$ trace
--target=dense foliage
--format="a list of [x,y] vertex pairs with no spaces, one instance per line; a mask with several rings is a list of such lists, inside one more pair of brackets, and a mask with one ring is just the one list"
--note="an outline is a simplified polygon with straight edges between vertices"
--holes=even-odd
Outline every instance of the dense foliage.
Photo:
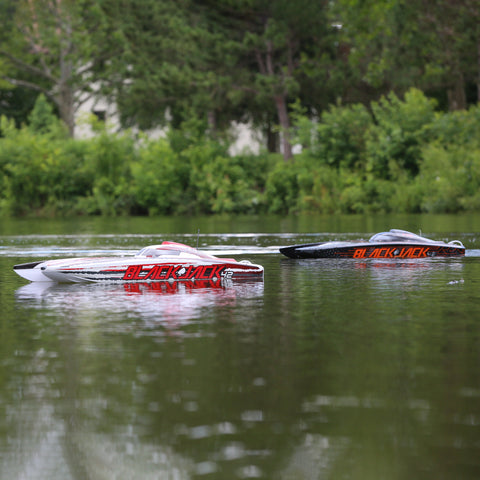
[[25,91],[42,92],[55,107],[57,113],[74,137],[76,111],[93,97],[105,99],[118,110],[122,126],[144,129],[168,125],[175,129],[192,117],[202,118],[208,131],[220,137],[233,122],[245,121],[264,134],[266,148],[273,152],[282,152],[286,161],[292,157],[291,129],[293,122],[291,104],[297,102],[311,116],[320,115],[340,99],[344,105],[369,104],[392,92],[401,98],[412,86],[421,89],[445,111],[464,110],[480,100],[480,8],[478,0],[463,0],[406,2],[399,0],[214,0],[1,0],[0,8],[0,113],[16,119],[19,126],[35,100]]
[[204,134],[205,126],[202,121],[193,119],[170,132],[167,137],[154,140],[129,131],[116,134],[109,133],[102,122],[95,124],[97,135],[89,140],[73,140],[43,97],[38,100],[27,125],[17,129],[14,121],[2,116],[0,122],[0,210],[2,215],[137,215],[215,213],[281,213],[307,211],[327,213],[348,212],[452,212],[480,210],[480,107],[476,106],[464,111],[445,113],[436,111],[436,103],[415,89],[408,91],[403,101],[393,94],[372,103],[368,109],[361,104],[333,106],[314,122],[297,107],[294,124],[296,139],[304,148],[288,165],[279,154],[264,153],[233,156],[228,155],[228,144]]

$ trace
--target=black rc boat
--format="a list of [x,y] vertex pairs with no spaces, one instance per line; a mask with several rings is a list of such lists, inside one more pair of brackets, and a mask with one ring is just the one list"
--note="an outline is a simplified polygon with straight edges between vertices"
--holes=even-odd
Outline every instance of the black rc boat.
[[395,229],[375,234],[367,241],[352,242],[342,241],[321,242],[281,247],[279,251],[287,257],[299,259],[306,258],[348,258],[367,259],[371,258],[386,259],[421,258],[459,256],[465,255],[465,248],[460,241],[454,240],[447,243],[440,241],[435,241],[407,231]]

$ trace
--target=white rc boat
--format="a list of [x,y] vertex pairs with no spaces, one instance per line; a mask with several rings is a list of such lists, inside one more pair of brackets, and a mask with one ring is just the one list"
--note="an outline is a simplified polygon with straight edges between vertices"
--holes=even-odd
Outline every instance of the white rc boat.
[[115,257],[93,257],[58,259],[19,264],[13,267],[15,272],[24,278],[32,282],[43,281],[50,281],[62,283],[91,282],[150,282],[173,281],[209,281],[223,279],[229,279],[233,280],[255,278],[263,278],[264,267],[245,260],[239,261],[228,258],[219,258],[180,243],[166,241],[159,245],[148,246],[139,251],[135,256]]

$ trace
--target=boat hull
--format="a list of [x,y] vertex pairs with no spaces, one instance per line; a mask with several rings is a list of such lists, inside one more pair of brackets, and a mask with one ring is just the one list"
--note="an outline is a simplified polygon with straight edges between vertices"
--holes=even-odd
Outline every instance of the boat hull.
[[280,252],[290,258],[298,259],[307,258],[346,258],[369,259],[416,259],[438,257],[455,257],[465,255],[465,248],[459,246],[446,244],[442,245],[433,244],[431,245],[425,244],[397,243],[373,245],[370,243],[364,243],[334,246],[328,247],[326,243],[311,243],[313,244],[294,245],[280,248]]
[[45,281],[65,283],[120,282],[144,282],[213,281],[227,279],[237,280],[255,278],[263,279],[263,267],[245,260],[239,261],[233,259],[219,258],[175,242],[164,242],[162,245],[147,247],[138,254],[132,257],[94,257],[48,260],[17,265],[13,267],[15,272],[24,278],[31,281]]
[[52,281],[44,275],[40,267],[41,261],[36,261],[38,262],[33,262],[15,265],[13,268],[16,273],[22,277],[28,280],[33,282],[44,281]]
[[235,280],[256,277],[263,278],[263,267],[249,263],[204,263],[200,264],[184,263],[163,263],[159,264],[145,263],[138,263],[97,267],[90,265],[60,265],[48,262],[33,263],[31,269],[23,265],[17,265],[13,268],[19,275],[31,281],[50,281],[63,283],[96,282],[148,282],[171,281],[214,281],[220,279],[231,279]]
[[223,279],[239,279],[264,274],[252,264],[248,265],[210,264],[166,264],[138,264],[101,268],[96,270],[91,268],[71,268],[45,267],[42,273],[53,281],[60,282],[114,282],[118,281],[129,282],[188,281],[199,281]]

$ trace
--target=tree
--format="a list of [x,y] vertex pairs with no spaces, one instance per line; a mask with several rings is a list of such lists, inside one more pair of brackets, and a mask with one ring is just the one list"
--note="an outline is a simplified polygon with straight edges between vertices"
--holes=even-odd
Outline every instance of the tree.
[[[26,121],[29,113],[34,105],[37,93],[25,88],[16,88],[10,83],[2,79],[0,74],[0,116],[4,115],[15,120],[15,122],[18,127]],[[0,45],[8,39],[11,33],[12,25],[15,12],[15,6],[12,0],[0,0],[0,17],[1,21],[0,36]],[[4,59],[0,57],[0,72],[14,74],[11,67]]]
[[202,27],[188,20],[190,0],[124,0],[120,11],[113,0],[107,5],[105,11],[111,22],[119,25],[125,40],[124,48],[116,60],[119,74],[114,85],[122,124],[126,126],[136,125],[145,129],[167,124],[170,120],[174,125],[178,125],[188,116],[181,113],[188,109],[192,113],[195,108],[192,104],[193,92],[200,90],[205,78],[201,73],[200,66],[204,57],[208,54],[210,45],[199,39],[205,31]]
[[44,94],[57,108],[60,116],[67,126],[71,135],[74,135],[74,121],[75,113],[82,104],[99,91],[109,77],[107,66],[110,59],[114,58],[121,45],[121,36],[107,21],[102,8],[102,2],[90,0],[20,0],[15,6],[8,38],[3,37],[0,47],[0,56],[6,64],[0,68],[0,78],[14,86],[27,88]]
[[333,31],[327,20],[327,1],[313,2],[306,0],[300,0],[293,2],[286,0],[253,0],[234,3],[226,1],[221,2],[221,6],[217,11],[223,24],[233,25],[233,38],[237,43],[238,66],[235,71],[244,70],[241,75],[236,74],[231,87],[254,97],[257,104],[263,109],[270,104],[274,107],[278,124],[282,135],[282,149],[285,160],[292,158],[292,148],[290,138],[290,114],[288,105],[301,95],[302,82],[313,73],[318,76],[321,58],[328,53]]
[[126,126],[136,125],[144,129],[168,125],[177,128],[193,117],[205,120],[209,134],[216,135],[231,125],[232,118],[239,119],[245,117],[244,98],[231,88],[232,80],[237,75],[238,44],[231,38],[232,33],[225,25],[218,22],[217,8],[190,0],[125,0],[121,13],[114,8],[109,10],[109,16],[122,25],[127,44],[120,61],[129,68],[125,71],[126,81],[120,80],[117,86],[117,98],[122,124]]
[[315,2],[300,0],[294,3],[286,0],[214,0],[169,0],[136,2],[132,0],[124,2],[122,14],[128,45],[123,60],[129,66],[128,81],[120,85],[118,98],[123,123],[150,127],[167,122],[168,117],[175,126],[192,116],[208,118],[209,133],[228,127],[233,120],[250,120],[256,126],[277,124],[282,134],[283,144],[282,149],[286,160],[291,157],[289,104],[298,97],[305,99],[314,92],[301,92],[304,84],[313,85],[319,77],[325,78],[325,59],[331,56],[332,37],[334,30],[327,21],[326,10],[328,1]]
[[450,110],[466,108],[468,101],[465,88],[470,84],[480,84],[480,11],[477,0],[422,0],[418,2],[406,2],[402,0],[335,0],[334,5],[335,19],[341,26],[341,32],[345,42],[350,45],[349,62],[366,85],[372,87],[380,94],[393,90],[401,94],[413,86],[439,97],[443,97]]
[[440,2],[436,0],[423,0],[419,18],[420,28],[430,33],[431,41],[422,58],[426,64],[425,75],[434,70],[433,79],[429,81],[436,86],[444,86],[447,91],[449,110],[462,110],[466,108],[468,101],[466,89],[468,84],[477,85],[477,101],[480,101],[480,5],[478,0],[447,0]]

